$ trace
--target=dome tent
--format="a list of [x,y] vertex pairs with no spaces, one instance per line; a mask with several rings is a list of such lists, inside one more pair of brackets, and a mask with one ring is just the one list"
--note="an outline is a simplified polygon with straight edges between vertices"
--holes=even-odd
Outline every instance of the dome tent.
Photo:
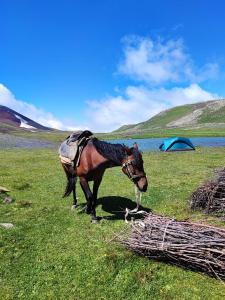
[[180,151],[195,150],[195,148],[191,141],[187,138],[181,137],[175,137],[171,138],[164,140],[162,144],[161,144],[159,148],[162,151],[166,151],[164,152],[171,151]]

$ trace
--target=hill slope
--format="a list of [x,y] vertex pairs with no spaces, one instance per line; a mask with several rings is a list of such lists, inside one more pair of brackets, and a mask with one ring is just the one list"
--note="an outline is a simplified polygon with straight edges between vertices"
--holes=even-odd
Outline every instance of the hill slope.
[[137,124],[121,126],[119,129],[113,132],[115,133],[124,134],[143,134],[149,132],[163,131],[175,129],[180,129],[184,130],[187,129],[191,129],[195,130],[200,128],[203,129],[222,128],[225,129],[225,99],[222,100],[215,100],[193,104],[184,105],[175,107],[162,112],[153,117],[146,121]]
[[2,126],[3,127],[6,125],[13,126],[13,127],[25,129],[30,130],[41,130],[45,131],[48,130],[48,131],[53,129],[44,126],[36,122],[17,112],[5,106],[0,105],[0,123]]

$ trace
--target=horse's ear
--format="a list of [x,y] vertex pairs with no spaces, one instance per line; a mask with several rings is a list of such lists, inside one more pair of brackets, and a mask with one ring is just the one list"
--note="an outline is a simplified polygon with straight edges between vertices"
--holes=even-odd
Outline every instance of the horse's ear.
[[138,144],[136,142],[133,144],[133,148],[138,149]]

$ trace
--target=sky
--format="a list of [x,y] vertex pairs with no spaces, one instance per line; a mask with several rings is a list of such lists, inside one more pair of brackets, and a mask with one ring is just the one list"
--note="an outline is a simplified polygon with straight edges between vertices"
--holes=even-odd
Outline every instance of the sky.
[[0,104],[7,106],[44,125],[63,130],[89,129],[95,132],[108,132],[116,129],[125,124],[132,124],[145,121],[161,111],[175,106],[225,97],[225,1],[179,0],[88,0],[44,0],[1,0],[0,19]]

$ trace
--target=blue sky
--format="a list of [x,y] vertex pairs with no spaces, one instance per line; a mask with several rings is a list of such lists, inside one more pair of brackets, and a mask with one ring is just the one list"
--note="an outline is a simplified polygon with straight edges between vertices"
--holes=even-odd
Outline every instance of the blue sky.
[[63,129],[88,128],[97,131],[110,131],[122,125],[144,121],[160,111],[174,106],[217,98],[225,96],[225,1],[167,1],[101,0],[65,1],[2,0],[1,4],[0,17],[0,104],[6,105],[46,125]]

